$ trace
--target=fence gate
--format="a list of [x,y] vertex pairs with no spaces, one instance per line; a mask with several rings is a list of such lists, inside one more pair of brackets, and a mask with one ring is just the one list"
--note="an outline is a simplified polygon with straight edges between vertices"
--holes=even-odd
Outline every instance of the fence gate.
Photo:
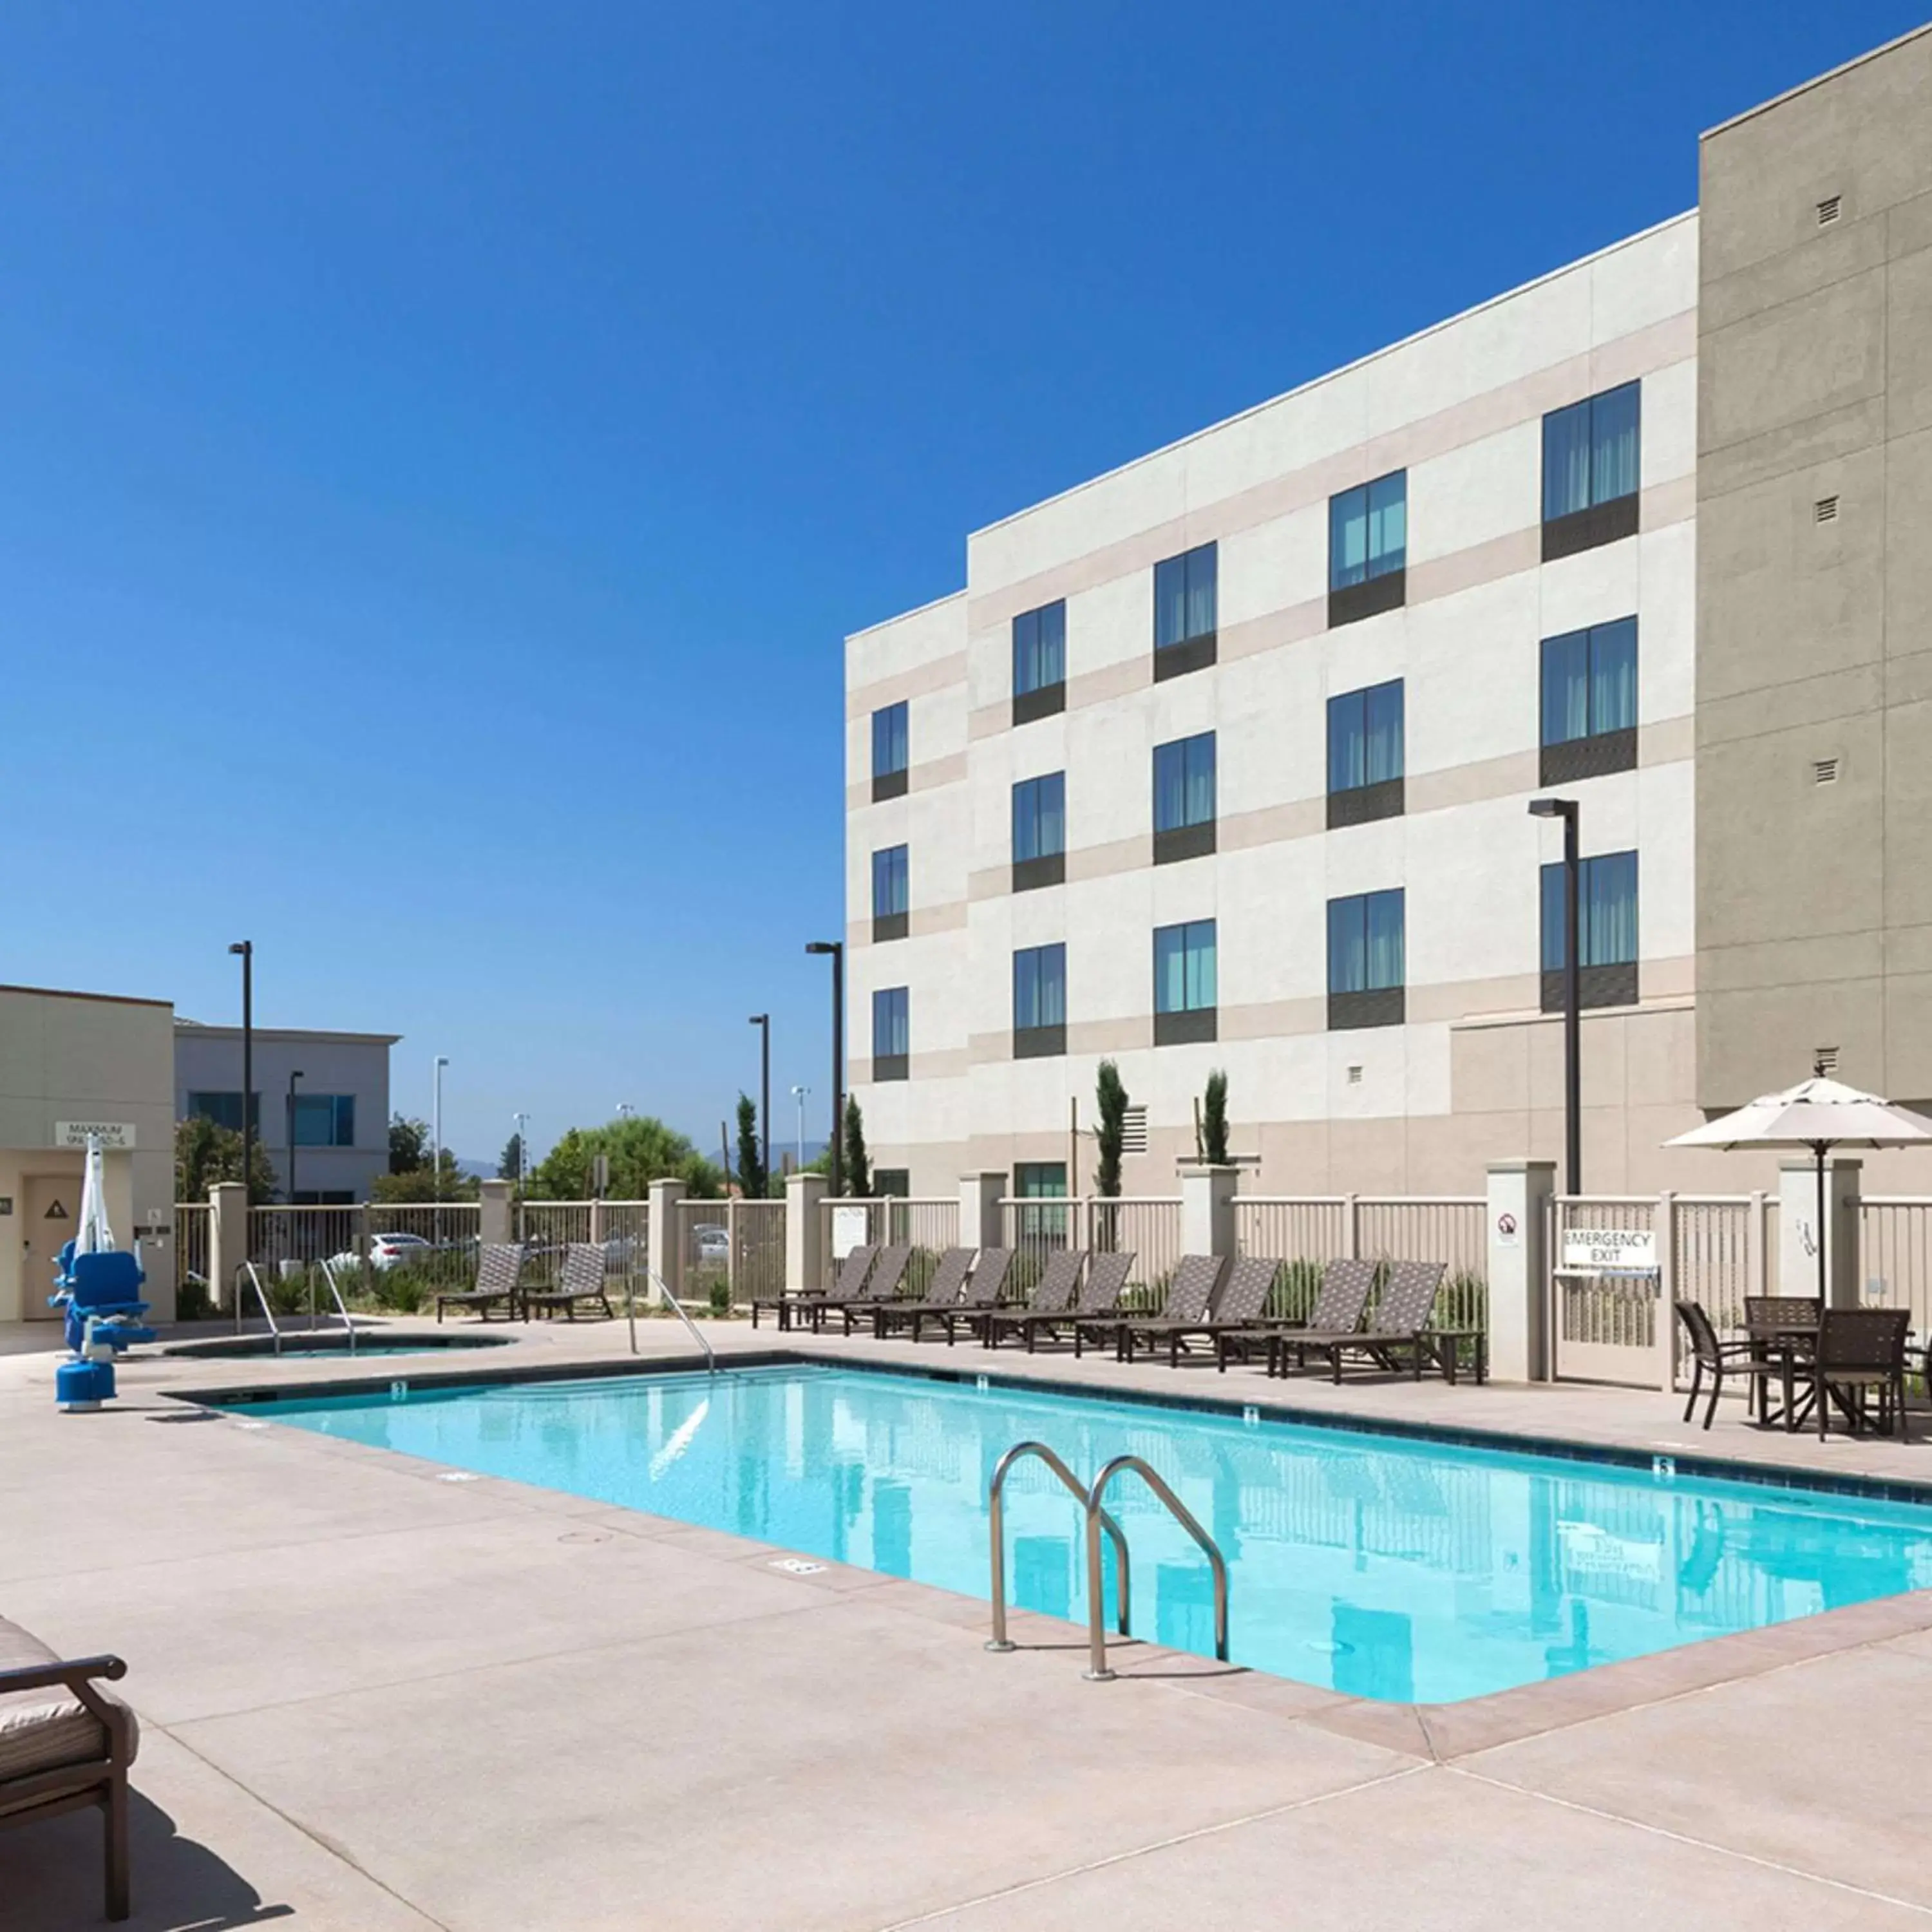
[[1660,1300],[1661,1254],[1656,1222],[1659,1202],[1656,1196],[1556,1197],[1550,1204],[1549,1329],[1552,1378],[1593,1381],[1655,1389],[1669,1372],[1664,1352],[1672,1342],[1669,1312]]

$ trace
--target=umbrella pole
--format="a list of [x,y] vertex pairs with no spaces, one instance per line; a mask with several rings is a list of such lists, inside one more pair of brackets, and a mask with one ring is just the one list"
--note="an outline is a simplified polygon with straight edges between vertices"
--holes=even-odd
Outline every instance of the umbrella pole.
[[1825,1157],[1826,1143],[1821,1142],[1814,1143],[1816,1169],[1818,1267],[1821,1310],[1830,1304],[1827,1282]]

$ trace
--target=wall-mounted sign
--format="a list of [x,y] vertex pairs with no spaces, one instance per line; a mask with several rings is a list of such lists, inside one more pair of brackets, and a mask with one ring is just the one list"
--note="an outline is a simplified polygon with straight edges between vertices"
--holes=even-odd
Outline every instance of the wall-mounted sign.
[[1520,1234],[1516,1217],[1510,1212],[1504,1211],[1497,1215],[1496,1230],[1498,1243],[1501,1246],[1514,1248],[1520,1246]]
[[0,1196],[0,1216],[11,1216],[14,1210],[13,1196]]
[[1656,1238],[1652,1231],[1615,1228],[1567,1228],[1562,1237],[1562,1265],[1566,1270],[1577,1270],[1654,1271],[1658,1267]]
[[866,1244],[868,1232],[868,1210],[862,1205],[856,1207],[835,1206],[832,1214],[832,1244],[833,1258],[842,1262],[854,1249]]
[[136,1145],[136,1128],[133,1124],[100,1121],[64,1121],[55,1124],[52,1144],[62,1148],[84,1148],[90,1135],[97,1138],[105,1150],[132,1150]]

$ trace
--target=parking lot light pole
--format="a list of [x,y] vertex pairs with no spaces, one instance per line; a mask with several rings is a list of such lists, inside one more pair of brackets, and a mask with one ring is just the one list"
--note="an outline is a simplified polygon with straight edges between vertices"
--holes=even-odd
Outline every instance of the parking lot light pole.
[[1531,801],[1528,810],[1534,818],[1562,819],[1564,829],[1564,994],[1565,1083],[1565,1148],[1566,1192],[1574,1197],[1582,1192],[1580,1099],[1580,806],[1573,799],[1540,798]]
[[829,956],[832,961],[832,1079],[830,1169],[830,1194],[836,1198],[842,1194],[841,1132],[842,1126],[844,1060],[844,948],[842,942],[809,942],[806,949],[809,954]]
[[796,1106],[796,1170],[802,1172],[804,1166],[802,1152],[805,1102],[810,1090],[807,1085],[794,1084],[790,1090]]
[[288,1194],[290,1207],[296,1205],[296,1112],[297,1084],[304,1076],[301,1070],[292,1070],[287,1082],[286,1112]]
[[748,1023],[760,1028],[761,1034],[761,1070],[759,1121],[761,1148],[762,1172],[768,1193],[770,1172],[770,1016],[768,1012],[750,1016]]
[[253,1186],[252,1157],[256,1126],[253,1105],[252,940],[231,943],[227,950],[242,959],[242,1102],[244,1202],[250,1208],[255,1204]]

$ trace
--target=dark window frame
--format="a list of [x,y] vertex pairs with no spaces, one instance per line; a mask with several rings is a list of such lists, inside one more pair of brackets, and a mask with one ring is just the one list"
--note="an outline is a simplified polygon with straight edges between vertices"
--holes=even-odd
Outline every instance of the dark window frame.
[[[1065,942],[1054,941],[1031,947],[1015,949],[1012,955],[1012,982],[1013,1055],[1017,1058],[1059,1056],[1066,1052],[1066,967]],[[1022,962],[1027,959],[1040,961],[1050,954],[1057,954],[1060,1019],[1023,1025],[1021,992]],[[1036,982],[1033,1005],[1036,1016],[1042,1005]]]
[[[1627,848],[1620,851],[1591,855],[1580,860],[1580,926],[1583,957],[1579,974],[1580,1009],[1636,1005],[1640,999],[1642,901],[1641,848]],[[1633,908],[1630,957],[1606,960],[1592,957],[1600,949],[1590,923],[1590,874],[1600,862],[1630,861]],[[1566,975],[1562,958],[1564,946],[1562,861],[1543,865],[1539,873],[1540,1007],[1545,1012],[1561,1012],[1567,1005]]]
[[[877,708],[872,712],[872,796],[874,802],[905,794],[909,787],[909,701],[902,700],[895,704]],[[892,720],[897,716],[897,734],[893,734],[890,721],[886,724],[887,734],[897,736],[896,747],[889,745],[885,757],[889,760],[896,754],[897,763],[881,763],[880,742],[881,722]]]
[[[902,1081],[909,1078],[910,1036],[910,987],[902,986],[875,988],[872,995],[872,1077],[875,1082]],[[895,1033],[900,1036],[900,1044],[893,1052],[880,1052],[881,1000],[891,1001],[897,995],[899,1004],[896,1024],[888,1008],[886,1030],[889,1040]]]
[[[1012,674],[1011,724],[1015,727],[1063,712],[1065,708],[1066,604],[1064,598],[1016,615],[1012,622]],[[1036,662],[1042,647],[1038,634],[1040,622],[1052,613],[1058,634],[1051,647],[1058,655],[1059,676],[1026,682],[1022,676],[1023,651],[1033,652]],[[1030,639],[1023,634],[1030,623],[1034,634]]]
[[[875,849],[872,855],[872,937],[875,944],[906,938],[909,932],[910,867],[908,844],[904,842],[891,847]],[[903,854],[898,871],[899,882],[904,890],[905,904],[880,910],[880,860]],[[895,896],[889,891],[887,898]]]
[[[1642,429],[1642,384],[1639,378],[1593,394],[1545,413],[1543,418],[1541,496],[1541,557],[1546,563],[1638,533],[1640,526],[1641,473]],[[1598,496],[1596,473],[1599,444],[1596,418],[1600,405],[1632,392],[1635,394],[1635,430],[1630,488],[1613,495]],[[1588,411],[1586,502],[1552,514],[1551,454],[1553,425],[1583,410]]]
[[[1329,788],[1327,796],[1327,824],[1330,830],[1404,814],[1406,809],[1406,712],[1405,680],[1397,677],[1329,698],[1325,715],[1327,772]],[[1337,721],[1348,724],[1351,707],[1359,716],[1352,722],[1365,746],[1370,740],[1368,713],[1371,698],[1394,691],[1398,712],[1396,735],[1396,763],[1399,769],[1391,776],[1354,785],[1336,785]]]
[[[1152,938],[1154,992],[1154,1043],[1158,1046],[1215,1041],[1218,1036],[1218,920],[1208,918],[1180,922],[1155,929]],[[1183,934],[1182,1006],[1164,1007],[1161,956],[1162,937],[1174,933]],[[1193,976],[1192,963],[1202,949],[1187,936],[1204,927],[1209,933],[1207,950],[1211,956],[1216,998],[1190,1002],[1188,982]]]
[[[1156,866],[1177,862],[1213,854],[1216,850],[1218,816],[1218,734],[1213,730],[1156,745],[1152,753],[1153,862]],[[1174,824],[1163,825],[1161,821],[1162,754],[1178,754],[1183,764],[1178,787],[1184,814],[1190,809],[1189,800],[1197,779],[1193,765],[1196,748],[1205,745],[1206,785],[1210,808],[1204,817],[1183,817]]]
[[[1407,514],[1406,468],[1389,472],[1332,495],[1329,500],[1329,560],[1328,624],[1332,628],[1402,606],[1406,602]],[[1372,514],[1370,496],[1378,487],[1400,479],[1403,515],[1403,541],[1399,548],[1385,549],[1377,556],[1368,555],[1366,527],[1362,576],[1342,581],[1338,538],[1340,522],[1358,498],[1365,526]]]
[[[1157,561],[1154,570],[1153,677],[1156,682],[1213,665],[1217,659],[1219,589],[1218,580],[1218,540],[1211,540]],[[1180,607],[1184,627],[1192,622],[1189,614],[1195,601],[1196,569],[1204,569],[1211,576],[1207,597],[1213,620],[1202,630],[1184,628],[1183,634],[1162,641],[1161,601],[1163,574],[1178,566],[1181,572]]]
[[[1403,1024],[1406,1017],[1406,888],[1400,886],[1331,898],[1328,904],[1326,930],[1328,1028],[1332,1031]],[[1369,928],[1371,902],[1390,897],[1400,899],[1401,979],[1393,982],[1353,988],[1336,988],[1335,958],[1338,915],[1359,916],[1363,979],[1368,981],[1372,971]]]
[[[1635,615],[1544,638],[1539,645],[1539,692],[1540,782],[1544,785],[1562,784],[1635,768],[1638,755],[1636,716],[1641,677],[1640,632]],[[1632,667],[1630,723],[1600,729],[1594,714],[1597,686],[1596,653],[1612,644],[1611,632],[1623,632],[1628,626]],[[1570,645],[1582,639],[1586,728],[1580,735],[1554,739],[1549,736],[1552,660],[1556,647]]]

